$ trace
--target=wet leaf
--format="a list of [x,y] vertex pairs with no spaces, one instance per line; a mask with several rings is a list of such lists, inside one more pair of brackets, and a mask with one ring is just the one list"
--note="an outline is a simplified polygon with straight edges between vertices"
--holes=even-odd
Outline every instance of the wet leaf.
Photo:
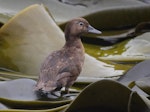
[[35,109],[31,110],[19,109],[13,109],[5,110],[7,109],[1,110],[0,111],[3,112],[62,112],[67,106],[68,108],[68,105],[64,105],[64,106],[57,107],[52,109],[45,109],[41,110],[43,109],[39,110],[33,110]]
[[[43,99],[40,97],[34,92],[34,88],[36,83],[36,81],[29,79],[15,79],[17,80],[5,81],[1,81],[0,84],[0,103],[7,107],[14,109],[49,109],[59,107],[67,104],[71,102],[71,100],[61,100],[61,101],[53,99],[53,101],[50,101],[50,99],[47,99],[43,97]],[[5,108],[3,107],[3,105],[1,109]],[[46,100],[48,101],[43,101]]]
[[17,79],[19,80],[15,79],[17,80],[7,81],[1,81],[0,84],[0,97],[3,98],[11,99],[22,100],[37,100],[38,98],[34,92],[34,90],[33,89],[36,83],[36,81],[29,79]]
[[[148,20],[149,16],[150,8],[147,4],[136,0],[129,1],[119,0],[111,1],[87,0],[89,1],[81,0],[74,1],[60,0],[49,0],[51,1],[44,0],[40,1],[42,0],[31,1],[29,0],[23,1],[13,0],[13,2],[11,1],[1,0],[1,2],[0,7],[8,14],[14,14],[18,12],[24,8],[30,5],[35,4],[41,4],[41,3],[47,6],[54,18],[57,23],[62,23],[67,21],[73,18],[86,15],[88,17],[86,17],[90,22],[93,26],[98,26],[99,29],[106,28],[114,27],[131,25],[136,24],[139,22]],[[94,19],[97,18],[99,19]]]
[[[140,85],[139,79],[140,80],[150,77],[148,76],[150,75],[149,68],[150,60],[146,60],[146,61],[141,62],[137,64],[132,68],[128,71],[122,76],[118,79],[119,82],[131,88],[132,88],[133,91],[137,91],[140,95],[144,95],[142,96],[148,97],[148,94],[145,90],[143,86],[143,90],[141,87],[142,87],[142,82],[141,81],[141,86],[139,86],[138,87],[138,83],[139,81],[139,85]],[[144,82],[143,81],[143,85],[144,87],[144,83],[146,84],[146,82]]]
[[[3,98],[15,100],[30,101],[39,100],[43,100],[45,99],[41,99],[42,94],[40,97],[34,90],[36,83],[36,81],[34,80],[25,78],[21,78],[21,79],[12,80],[8,81],[1,81],[0,84],[0,97]],[[58,99],[53,99],[56,100],[60,100]],[[63,100],[62,98],[61,100]]]
[[[112,32],[108,31],[107,32],[109,32],[109,35],[104,34],[107,33],[105,32],[103,32],[103,36],[97,36],[93,38],[94,37],[90,37],[90,35],[86,35],[85,37],[82,37],[82,41],[85,43],[97,45],[106,46],[114,45],[115,44],[123,41],[129,39],[133,38],[146,32],[149,32],[150,30],[150,22],[141,22],[143,23],[139,23],[136,27],[131,29],[111,31]],[[112,33],[117,33],[117,32],[120,34],[115,34],[115,35]],[[122,31],[123,33],[120,32]]]
[[15,79],[22,78],[35,79],[37,80],[38,77],[37,76],[27,75],[29,74],[24,74],[20,72],[18,72],[8,69],[4,68],[0,68],[0,80],[4,80],[3,81]]
[[18,100],[14,100],[2,98],[0,98],[0,102],[8,107],[12,109],[31,109],[29,110],[38,109],[36,110],[41,109],[52,109],[57,107],[61,107],[62,106],[70,103],[72,101],[67,100],[69,101],[28,101]]
[[123,83],[128,82],[137,81],[143,78],[148,77],[150,76],[149,65],[150,67],[150,60],[146,60],[137,64],[132,68],[128,71],[122,76],[118,79],[118,81]]
[[[145,77],[147,78],[143,78],[139,80],[135,81],[135,84],[141,89],[149,95],[150,95],[150,76]],[[150,73],[149,72],[149,74],[150,74]]]
[[[6,14],[0,12],[0,27],[9,20],[12,16],[6,15],[8,14],[4,15]],[[0,10],[1,10],[1,9],[0,8]]]
[[144,96],[141,95],[141,97],[148,106],[150,109],[150,100]]
[[150,108],[148,106],[143,100],[136,92],[132,92],[130,95],[130,100],[128,104],[128,112],[138,112],[136,111],[141,112],[149,112],[150,110]]
[[148,0],[139,0],[141,1],[145,3],[146,3],[150,4],[150,1]]
[[0,107],[1,111],[3,109],[8,109],[6,106],[0,103]]
[[[100,10],[95,13],[87,15],[84,17],[90,22],[91,22],[92,25],[95,26],[100,29],[111,29],[118,28],[118,29],[127,26],[125,27],[134,26],[137,24],[141,22],[149,21],[150,20],[150,16],[145,16],[148,15],[150,7],[149,5],[145,6],[143,5],[145,4],[138,4],[134,3],[134,5],[129,2],[126,3],[130,3],[128,5],[120,7],[110,8],[109,10],[109,8],[105,10]],[[133,1],[136,2],[136,1],[137,0]],[[144,13],[141,13],[142,12]],[[95,19],[96,18],[98,19]]]
[[125,43],[124,50],[125,51],[120,54],[118,55],[117,53],[116,55],[114,54],[108,56],[104,56],[100,57],[100,59],[107,60],[115,61],[120,62],[124,62],[139,61],[146,60],[150,59],[149,52],[150,54],[149,45],[150,47],[150,42],[149,38],[150,34],[149,32],[147,33],[145,33],[139,36],[138,36],[135,38],[128,41],[126,45]]
[[[34,5],[24,10],[13,18],[0,29],[1,45],[1,60],[3,57],[3,62],[0,64],[4,67],[12,69],[18,71],[26,72],[31,74],[36,73],[34,74],[38,73],[38,69],[43,58],[45,58],[45,55],[48,55],[48,51],[49,52],[53,50],[50,48],[56,49],[60,48],[63,42],[63,38],[62,40],[61,38],[63,35],[62,31],[59,30],[58,26],[54,23],[52,19],[49,15],[48,12],[46,12],[44,7],[39,5]],[[58,45],[54,44],[55,43],[51,44],[51,39],[52,37],[53,38],[55,42],[57,40]],[[37,55],[35,54],[39,53],[38,57],[36,57]],[[51,38],[49,38],[50,35]],[[39,60],[38,61],[38,62],[35,61]]]
[[[149,110],[148,106],[145,103],[138,94],[133,92],[128,88],[121,84],[111,80],[102,80],[94,83],[93,83],[84,89],[78,96],[70,105],[65,111],[65,112],[88,111],[94,111],[98,112],[100,111],[104,112],[108,111],[118,112],[130,112],[127,110],[130,110],[132,112],[148,112]],[[110,92],[111,90],[111,94]],[[121,91],[121,95],[120,93]]]

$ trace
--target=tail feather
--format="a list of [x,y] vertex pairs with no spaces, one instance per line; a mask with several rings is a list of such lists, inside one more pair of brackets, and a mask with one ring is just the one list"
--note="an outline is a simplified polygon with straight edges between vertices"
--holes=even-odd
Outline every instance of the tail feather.
[[54,85],[47,82],[48,83],[38,82],[34,90],[35,90],[36,94],[40,97],[42,96],[43,97],[53,98],[57,98],[61,96],[60,94],[60,90],[59,92],[56,85],[55,87]]
[[42,90],[42,87],[43,89],[45,84],[42,82],[38,82],[35,87],[34,89],[35,91]]
[[45,82],[39,81],[36,86],[35,89],[35,91],[43,91],[43,93],[49,93],[55,90],[57,87],[56,83],[53,81],[49,81]]

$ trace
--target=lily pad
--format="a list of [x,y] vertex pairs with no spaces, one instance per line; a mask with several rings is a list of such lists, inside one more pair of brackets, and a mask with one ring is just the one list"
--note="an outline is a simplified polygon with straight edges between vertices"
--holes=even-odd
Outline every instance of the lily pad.
[[[102,80],[94,83],[85,88],[78,96],[70,105],[65,111],[66,112],[71,112],[90,111],[94,111],[98,112],[100,111],[105,112],[109,111],[118,112],[149,112],[149,108],[148,107],[138,94],[131,91],[130,89],[119,83],[111,80]],[[121,93],[121,94],[118,93],[122,92]]]

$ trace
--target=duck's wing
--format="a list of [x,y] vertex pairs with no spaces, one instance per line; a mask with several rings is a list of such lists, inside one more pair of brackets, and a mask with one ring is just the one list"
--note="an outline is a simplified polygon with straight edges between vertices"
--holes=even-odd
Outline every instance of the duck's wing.
[[50,88],[48,90],[53,87],[58,88],[62,86],[67,86],[72,85],[76,78],[79,74],[81,70],[81,64],[77,62],[75,57],[73,57],[65,51],[63,50],[59,50],[61,51],[56,51],[52,53],[52,54],[48,56],[44,62],[41,67],[40,73],[39,80],[37,84],[37,87],[42,89],[48,87]]
[[35,90],[51,91],[52,90],[56,88],[57,88],[56,79],[57,74],[59,70],[58,69],[58,65],[61,65],[62,67],[62,64],[60,64],[61,58],[60,59],[61,55],[61,52],[63,51],[56,51],[52,53],[45,59],[45,60],[42,64],[40,70],[39,78],[37,83],[36,86]]
[[42,65],[40,69],[40,76],[39,78],[45,82],[47,82],[49,80],[55,80],[56,77],[59,71],[59,69],[63,67],[64,65],[63,59],[61,58],[65,57],[63,55],[63,51],[59,50],[61,51],[56,51],[50,54],[45,60]]

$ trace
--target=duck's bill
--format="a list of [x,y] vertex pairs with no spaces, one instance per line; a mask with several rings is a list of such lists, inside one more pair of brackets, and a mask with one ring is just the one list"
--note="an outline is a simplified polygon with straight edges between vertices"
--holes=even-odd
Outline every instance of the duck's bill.
[[97,34],[101,34],[102,32],[96,29],[90,25],[88,27],[88,32],[90,33]]

